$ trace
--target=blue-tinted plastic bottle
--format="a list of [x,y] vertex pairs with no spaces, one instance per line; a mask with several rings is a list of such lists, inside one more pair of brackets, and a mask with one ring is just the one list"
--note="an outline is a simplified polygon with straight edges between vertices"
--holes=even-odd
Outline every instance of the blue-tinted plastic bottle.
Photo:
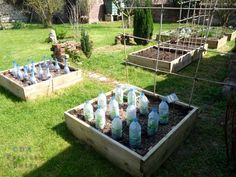
[[117,116],[119,116],[119,105],[114,96],[113,96],[110,101],[109,106],[109,112],[112,119]]
[[141,144],[141,125],[139,123],[137,118],[136,117],[130,125],[129,128],[129,141],[130,147],[136,149],[134,148],[139,148]]
[[134,89],[132,88],[131,88],[128,93],[128,105],[134,105],[136,108],[136,94]]
[[98,97],[98,106],[102,108],[104,111],[105,113],[107,109],[107,99],[105,94],[103,93],[105,92],[100,92],[99,96]]
[[134,105],[130,105],[127,107],[126,114],[126,120],[128,125],[130,125],[130,124],[136,117],[136,107]]
[[148,109],[149,101],[143,92],[141,92],[140,97],[140,104],[139,105],[140,113],[145,115],[149,113],[149,107]]
[[123,127],[122,126],[122,122],[119,116],[117,116],[113,119],[112,124],[112,138],[115,139],[120,139],[122,136]]
[[149,113],[148,117],[148,121],[147,132],[149,136],[152,136],[156,134],[158,130],[159,120],[160,118],[156,107],[153,107],[151,112]]
[[167,103],[163,100],[162,101],[159,105],[159,109],[160,121],[159,120],[160,124],[168,124],[169,118],[169,107]]

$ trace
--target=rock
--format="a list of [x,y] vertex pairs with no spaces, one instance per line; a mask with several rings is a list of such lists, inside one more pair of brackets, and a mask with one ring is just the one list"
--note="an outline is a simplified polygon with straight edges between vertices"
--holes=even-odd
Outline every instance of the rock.
[[52,29],[50,32],[49,37],[51,41],[53,44],[57,44],[58,43],[56,34],[55,30]]

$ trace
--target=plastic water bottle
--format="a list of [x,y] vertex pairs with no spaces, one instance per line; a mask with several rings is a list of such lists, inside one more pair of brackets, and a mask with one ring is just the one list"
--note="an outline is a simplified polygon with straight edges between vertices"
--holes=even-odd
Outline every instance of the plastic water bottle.
[[136,108],[136,97],[135,90],[132,88],[131,88],[128,93],[128,105],[134,105]]
[[145,96],[143,92],[141,92],[140,97],[140,104],[139,105],[140,113],[145,115],[149,113],[148,107],[149,103],[149,101],[146,96]]
[[44,60],[43,64],[43,68],[44,66],[46,69],[47,65],[46,56],[43,56],[43,62]]
[[149,113],[148,117],[148,121],[147,132],[149,136],[152,136],[156,134],[158,130],[159,120],[160,118],[156,107],[153,107],[151,112]]
[[129,127],[129,141],[130,147],[136,149],[134,148],[138,148],[141,144],[141,127],[139,123],[137,118],[135,118],[132,122]]
[[67,59],[65,59],[65,61],[64,66],[65,64],[64,69],[64,73],[66,74],[70,73],[70,70],[68,66]]
[[123,90],[121,86],[119,84],[116,88],[115,94],[115,98],[116,100],[119,104],[123,104]]
[[25,66],[24,67],[24,71],[23,78],[26,80],[30,79],[29,78],[27,65]]
[[119,105],[114,96],[113,96],[110,101],[109,106],[109,112],[112,119],[117,116],[119,116]]
[[61,69],[58,63],[57,58],[55,58],[55,67],[54,68],[56,72],[60,72],[60,68]]
[[160,120],[160,124],[168,124],[169,118],[169,107],[167,103],[163,100],[162,101],[159,105],[159,110]]
[[30,59],[28,59],[28,66],[27,64],[28,73],[31,73],[32,69]]
[[43,76],[44,72],[43,72],[41,64],[39,64],[38,78],[41,80],[43,80]]
[[13,61],[13,68],[11,72],[14,77],[17,78],[17,65],[16,61]]
[[31,71],[34,71],[35,74],[37,74],[37,69],[36,69],[34,61],[32,61]]
[[21,66],[17,65],[17,79],[22,81],[24,79],[23,76],[22,71],[21,73],[20,67]]
[[106,121],[105,114],[104,110],[100,107],[99,106],[95,113],[95,123],[96,121],[95,125],[96,123],[96,128],[99,129],[103,129],[105,127]]
[[52,78],[52,76],[49,69],[49,66],[47,64],[46,69],[46,79],[48,79]]
[[103,93],[105,92],[100,92],[99,96],[98,97],[98,106],[102,108],[104,111],[105,113],[107,109],[107,99],[105,94]]
[[122,137],[122,133],[123,129],[122,122],[119,116],[117,116],[113,119],[112,124],[112,138],[115,139],[120,139]]
[[54,65],[52,59],[53,58],[50,58],[49,63],[49,68],[50,70],[54,70]]
[[84,110],[83,108],[84,112],[84,116],[85,120],[90,121],[92,121],[94,118],[93,106],[92,105],[88,100],[84,105]]
[[127,124],[129,125],[136,117],[136,107],[133,105],[129,105],[127,108],[126,112]]
[[36,84],[37,82],[36,78],[35,77],[34,71],[32,69],[30,80],[31,84]]

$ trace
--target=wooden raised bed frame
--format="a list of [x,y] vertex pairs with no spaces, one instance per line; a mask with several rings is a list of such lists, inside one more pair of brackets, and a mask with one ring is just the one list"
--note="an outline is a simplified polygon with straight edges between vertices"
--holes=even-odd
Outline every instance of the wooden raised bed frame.
[[[208,48],[213,49],[218,49],[224,46],[225,45],[226,45],[228,37],[226,36],[221,37],[223,38],[218,39],[214,39],[208,38],[207,40]],[[205,41],[204,40],[203,38],[195,38],[191,40],[195,40],[200,43],[201,42]]]
[[228,37],[228,41],[230,41],[235,40],[236,36],[236,31],[231,32],[233,33],[226,33],[224,34]]
[[[36,98],[39,96],[44,96],[49,95],[58,90],[64,88],[68,87],[77,83],[82,80],[82,75],[81,70],[76,69],[70,66],[69,65],[70,70],[74,70],[68,74],[64,74],[45,81],[39,82],[39,83],[27,86],[20,85],[20,84],[16,82],[12,79],[4,75],[3,73],[10,71],[8,70],[7,70],[0,72],[0,85],[2,86],[11,92],[18,97],[24,100],[31,100]],[[43,62],[41,62],[34,64],[36,65]],[[61,62],[59,65],[64,66]]]
[[[181,143],[187,136],[190,132],[196,121],[198,113],[198,107],[190,106],[193,109],[165,136],[143,156],[140,155],[123,145],[104,134],[99,131],[82,120],[79,119],[71,113],[74,110],[78,110],[83,109],[84,103],[76,107],[69,110],[64,113],[65,119],[67,126],[72,133],[79,139],[83,141],[92,146],[95,150],[99,152],[109,160],[117,166],[132,175],[132,176],[145,177],[149,176],[158,169],[161,165]],[[157,97],[162,98],[162,96],[153,93],[139,88],[136,88],[140,91],[143,91],[147,95],[149,95]],[[186,107],[190,105],[180,102],[176,102],[176,104]],[[111,95],[114,90],[105,94],[108,96]],[[97,98],[90,101],[93,102],[97,101]]]
[[[179,51],[184,51],[185,54],[177,58],[172,61],[169,61],[159,60],[138,55],[138,53],[156,46],[152,46],[135,52],[130,53],[128,56],[128,64],[139,66],[147,69],[154,70],[155,72],[156,63],[158,60],[158,69],[170,72],[176,72],[182,69],[188,65],[192,62],[192,58],[193,52],[192,53],[188,50],[182,49],[176,49]],[[161,50],[176,50],[175,48],[165,47],[160,47]]]

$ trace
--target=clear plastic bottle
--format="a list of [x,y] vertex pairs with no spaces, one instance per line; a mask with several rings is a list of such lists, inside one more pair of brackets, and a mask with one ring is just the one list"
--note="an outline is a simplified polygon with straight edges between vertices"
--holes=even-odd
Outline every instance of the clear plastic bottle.
[[38,78],[41,80],[43,80],[43,74],[44,74],[41,64],[39,64]]
[[31,71],[34,71],[34,74],[37,74],[37,69],[36,69],[34,61],[32,61]]
[[46,71],[46,79],[48,79],[52,78],[52,76],[49,69],[49,66],[47,64]]
[[118,140],[116,139],[120,139],[122,137],[122,133],[123,129],[122,122],[119,116],[117,116],[113,119],[112,124],[112,138]]
[[27,67],[28,73],[31,73],[32,69],[30,59],[28,59],[28,62]]
[[136,117],[136,107],[134,105],[130,105],[127,107],[126,114],[127,124],[129,125]]
[[134,89],[132,88],[131,88],[128,93],[128,105],[134,105],[136,108],[136,94]]
[[156,107],[153,107],[151,112],[149,113],[148,117],[148,121],[147,132],[149,136],[152,136],[156,134],[158,130],[159,120],[160,118]]
[[130,147],[136,149],[134,148],[139,148],[141,144],[141,125],[139,123],[137,118],[135,118],[132,122],[129,127],[129,141]]
[[23,79],[23,74],[22,73],[19,65],[17,65],[17,79],[22,81],[24,78]]
[[52,58],[50,58],[49,63],[49,68],[50,70],[54,70],[54,66],[55,67],[53,63]]
[[58,61],[56,57],[55,59],[55,67],[54,68],[56,72],[60,72],[60,68],[61,69],[58,63]]
[[115,94],[115,98],[116,100],[119,104],[123,104],[123,90],[121,86],[119,84],[116,88]]
[[70,73],[70,68],[69,70],[67,59],[65,59],[64,68],[64,73],[66,74]]
[[98,108],[95,113],[95,123],[96,121],[95,125],[96,123],[96,128],[99,129],[103,129],[105,127],[106,121],[105,114],[104,110],[100,107],[98,105]]
[[99,96],[98,97],[98,106],[102,108],[104,111],[105,113],[107,109],[107,99],[105,94],[103,93],[105,92],[100,92]]
[[85,120],[90,121],[92,121],[94,118],[93,106],[92,105],[88,100],[84,105],[84,109],[82,110],[84,110],[84,114]]
[[27,65],[25,66],[24,67],[24,72],[23,76],[24,80],[28,80],[29,78]]
[[139,105],[140,113],[145,115],[149,113],[148,104],[149,106],[149,101],[143,92],[141,92],[140,95],[140,104]]
[[114,96],[113,96],[110,101],[109,106],[109,112],[112,119],[117,116],[119,116],[119,105]]
[[30,80],[31,84],[36,84],[37,82],[36,78],[35,77],[34,71],[32,69]]
[[45,67],[46,69],[47,65],[46,56],[43,56],[43,67]]
[[160,124],[168,124],[169,118],[169,107],[167,103],[163,100],[162,101],[159,105],[159,110],[160,120]]
[[17,78],[17,65],[16,61],[13,61],[13,69],[11,71],[12,75],[16,78]]

